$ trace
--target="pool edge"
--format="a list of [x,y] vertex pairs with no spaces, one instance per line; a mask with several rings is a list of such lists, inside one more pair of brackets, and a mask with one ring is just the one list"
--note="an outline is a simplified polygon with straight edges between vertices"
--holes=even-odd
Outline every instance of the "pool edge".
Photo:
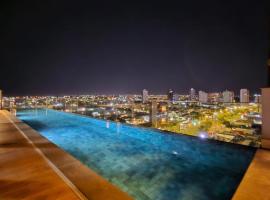
[[116,186],[112,184],[85,165],[68,153],[54,144],[44,137],[38,132],[22,121],[7,111],[5,111],[6,117],[8,117],[24,134],[45,157],[47,159],[51,162],[53,166],[63,174],[63,179],[67,179],[68,183],[74,190],[78,189],[78,193],[82,193],[82,198],[94,200],[132,200],[133,198],[123,191]]
[[270,151],[266,149],[258,149],[255,154],[239,185],[232,198],[232,200],[245,200],[249,199],[256,200],[260,200],[264,199],[266,200],[270,199],[270,195],[269,191],[270,185]]
[[[178,135],[181,137],[187,137],[199,140],[203,140],[198,136],[182,133],[175,132],[167,130],[157,128],[141,126],[142,125],[136,125],[123,122],[116,122],[116,121],[99,118],[97,118],[82,114],[78,113],[70,112],[65,112],[65,111],[48,108],[44,108],[55,112],[60,112],[66,114],[68,114],[85,118],[88,118],[96,120],[104,121],[104,122],[108,121],[112,123],[118,123],[122,124],[126,126],[137,128],[142,128],[142,129],[155,131],[163,134]],[[210,138],[204,138],[203,141],[204,140],[210,143],[214,143],[227,144],[232,146],[236,146],[236,145],[241,148],[248,148],[258,150],[260,147],[253,146],[235,143],[219,140],[214,139]],[[45,109],[43,108],[38,108],[41,109]]]

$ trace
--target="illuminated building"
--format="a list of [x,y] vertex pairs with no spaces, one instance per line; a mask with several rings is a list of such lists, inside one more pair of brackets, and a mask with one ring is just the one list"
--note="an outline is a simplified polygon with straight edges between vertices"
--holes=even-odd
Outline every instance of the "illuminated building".
[[160,103],[159,106],[159,112],[163,113],[167,112],[167,105],[163,103]]
[[245,89],[241,89],[240,92],[240,102],[243,103],[249,103],[249,90]]
[[203,91],[199,91],[199,102],[202,103],[207,103],[208,101],[208,93],[207,93]]
[[191,88],[190,91],[190,99],[191,101],[195,101],[196,99],[196,90],[193,88]]
[[215,103],[220,102],[221,94],[219,93],[208,93],[208,101],[212,103]]
[[261,95],[257,94],[255,94],[254,97],[254,103],[261,103]]
[[172,101],[170,102],[174,101],[174,91],[171,89],[169,89],[167,99],[168,97],[168,101]]
[[155,127],[157,126],[157,103],[154,99],[151,103],[150,114],[150,121],[152,126]]
[[232,103],[234,100],[234,93],[231,91],[226,90],[226,91],[223,92],[223,103]]
[[142,92],[142,101],[143,103],[147,103],[148,101],[148,99],[149,95],[147,90],[145,88]]
[[174,94],[173,97],[173,101],[179,101],[179,97],[180,99],[179,94]]

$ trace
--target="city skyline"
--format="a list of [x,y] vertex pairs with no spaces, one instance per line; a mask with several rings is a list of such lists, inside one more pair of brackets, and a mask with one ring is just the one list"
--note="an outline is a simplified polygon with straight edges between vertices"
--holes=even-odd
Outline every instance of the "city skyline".
[[[203,90],[192,88],[189,89],[184,92],[180,92],[177,90],[171,89],[171,88],[165,91],[158,93],[153,92],[146,88],[143,89],[135,93],[128,92],[126,93],[102,93],[98,92],[92,93],[87,92],[83,93],[73,93],[53,94],[54,93],[46,94],[40,94],[42,95],[36,94],[15,95],[6,95],[4,91],[0,89],[2,96],[13,97],[11,96],[15,97],[36,96],[41,96],[39,97],[46,96],[60,96],[58,97],[65,96],[83,96],[88,95],[101,96],[119,96],[124,95],[122,96],[129,95],[141,95],[143,99],[145,97],[143,96],[159,95],[168,96],[168,92],[172,92],[172,97],[173,99],[173,95],[190,96],[190,98],[195,98],[194,95],[199,97],[199,93],[202,92],[208,94],[218,94],[222,95],[222,93],[227,91],[235,93],[235,97],[241,97],[241,90],[246,90],[250,93],[250,97],[253,96],[260,96],[261,91],[256,92],[252,92],[247,88],[241,88],[237,91],[229,89],[222,90],[220,91],[215,91]],[[194,94],[191,94],[191,91],[193,91]]]
[[70,113],[75,113],[109,121],[105,122],[113,121],[146,127],[151,127],[173,132],[224,141],[246,145],[257,146],[260,144],[258,134],[260,130],[261,122],[261,95],[250,96],[248,89],[240,89],[240,96],[231,91],[226,90],[222,93],[207,93],[203,91],[197,91],[191,87],[189,95],[179,95],[171,89],[167,91],[167,94],[159,95],[150,94],[147,89],[142,90],[140,95],[89,95],[67,96],[38,96],[6,97],[3,98],[3,107],[9,109],[16,114],[17,110],[26,109],[32,109],[36,110],[49,109],[59,110]]

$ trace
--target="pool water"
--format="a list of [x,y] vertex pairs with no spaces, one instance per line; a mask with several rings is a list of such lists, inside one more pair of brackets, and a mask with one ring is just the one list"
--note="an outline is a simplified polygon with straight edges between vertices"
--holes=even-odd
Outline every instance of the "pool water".
[[172,134],[152,129],[135,127],[119,123],[110,122],[77,115],[51,110],[40,109],[36,110],[22,110],[17,112],[17,116],[22,120],[58,146],[71,154],[83,163],[120,188],[125,191],[138,200],[220,200],[230,200],[254,155],[255,151],[253,148],[214,141],[178,134]]

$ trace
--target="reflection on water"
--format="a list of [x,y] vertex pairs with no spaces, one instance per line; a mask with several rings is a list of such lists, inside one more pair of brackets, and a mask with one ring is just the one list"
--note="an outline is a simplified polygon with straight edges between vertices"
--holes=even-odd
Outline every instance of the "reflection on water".
[[120,133],[121,125],[118,121],[117,124],[117,133]]
[[110,123],[107,119],[106,124],[106,128],[109,128],[110,127]]

